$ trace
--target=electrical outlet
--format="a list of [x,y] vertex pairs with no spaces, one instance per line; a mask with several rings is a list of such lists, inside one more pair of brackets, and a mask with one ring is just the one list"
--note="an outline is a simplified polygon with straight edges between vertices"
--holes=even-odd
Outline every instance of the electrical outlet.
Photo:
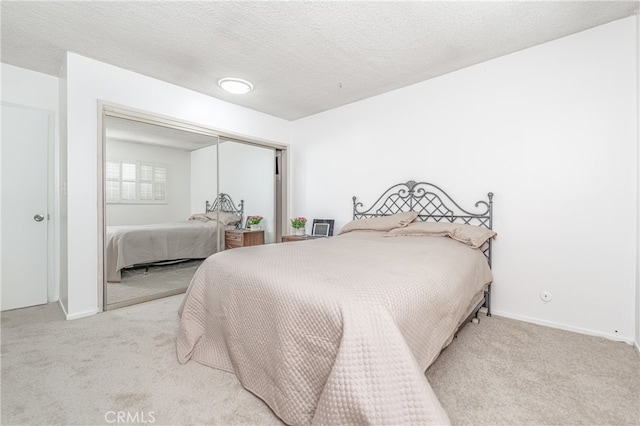
[[552,295],[550,292],[546,291],[541,291],[539,295],[540,299],[544,302],[547,303],[551,301],[552,299]]

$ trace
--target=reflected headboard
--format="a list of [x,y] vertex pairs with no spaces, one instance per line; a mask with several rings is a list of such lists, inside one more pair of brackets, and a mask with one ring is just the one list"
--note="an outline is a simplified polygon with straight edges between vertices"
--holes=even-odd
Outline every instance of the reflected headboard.
[[243,224],[243,212],[244,200],[240,200],[237,208],[230,196],[224,193],[220,193],[212,205],[207,199],[206,204],[205,213],[213,212],[218,210],[233,213],[239,216],[240,218],[236,225],[236,229],[242,228]]

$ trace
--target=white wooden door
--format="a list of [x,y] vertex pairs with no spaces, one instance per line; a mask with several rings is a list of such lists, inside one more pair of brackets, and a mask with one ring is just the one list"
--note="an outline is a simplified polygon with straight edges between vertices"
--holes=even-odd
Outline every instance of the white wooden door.
[[49,132],[49,120],[47,111],[2,105],[1,134],[1,190],[2,200],[1,223],[1,241],[2,247],[1,264],[1,311],[47,303],[47,155]]

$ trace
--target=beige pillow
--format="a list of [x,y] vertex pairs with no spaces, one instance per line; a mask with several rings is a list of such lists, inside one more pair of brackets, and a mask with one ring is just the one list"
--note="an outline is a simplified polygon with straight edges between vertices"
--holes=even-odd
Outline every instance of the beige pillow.
[[240,221],[241,217],[236,214],[231,212],[221,211],[214,211],[206,214],[211,220],[218,220],[221,224],[226,225],[234,225]]
[[206,222],[210,220],[206,215],[207,214],[197,213],[199,214],[194,214],[190,216],[188,220],[196,220],[204,222]]
[[401,212],[393,215],[359,219],[354,220],[346,224],[341,230],[339,234],[343,234],[349,232],[357,230],[367,230],[388,231],[397,228],[406,226],[414,220],[418,216],[418,212]]
[[203,214],[202,213],[194,214],[189,217],[189,220],[196,220],[205,222],[213,220],[218,220],[221,224],[226,225],[233,225],[237,223],[241,220],[240,216],[230,212],[220,211],[215,211]]
[[386,236],[446,236],[473,247],[478,248],[482,246],[487,241],[497,235],[494,231],[487,228],[478,226],[446,222],[414,222],[403,228],[398,228],[390,230]]

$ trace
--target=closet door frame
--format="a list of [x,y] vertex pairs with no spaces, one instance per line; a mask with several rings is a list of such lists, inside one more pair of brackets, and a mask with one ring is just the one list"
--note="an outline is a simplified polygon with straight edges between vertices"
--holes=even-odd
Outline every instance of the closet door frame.
[[[172,294],[158,293],[131,303],[124,302],[110,305],[107,308],[105,255],[106,215],[106,204],[104,196],[106,149],[106,130],[105,121],[107,116],[122,118],[165,127],[216,137],[218,141],[223,138],[232,141],[274,149],[281,154],[281,168],[279,177],[274,176],[274,188],[276,223],[276,242],[281,241],[281,235],[282,229],[286,229],[287,214],[289,202],[288,197],[289,189],[288,174],[289,166],[288,145],[266,140],[238,135],[196,123],[103,101],[98,100],[98,126],[97,130],[98,152],[97,164],[98,176],[97,200],[98,210],[98,298],[98,305],[101,312],[107,310],[168,296]],[[171,291],[167,293],[178,294],[182,292]]]

